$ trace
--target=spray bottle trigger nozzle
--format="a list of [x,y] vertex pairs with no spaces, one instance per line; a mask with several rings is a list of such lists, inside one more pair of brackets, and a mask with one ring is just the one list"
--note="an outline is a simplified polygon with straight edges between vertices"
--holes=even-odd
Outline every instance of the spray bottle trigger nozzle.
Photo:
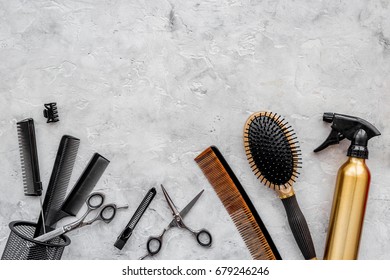
[[331,145],[338,144],[341,140],[345,139],[345,136],[341,133],[333,129],[332,130],[331,132],[325,141],[318,147],[314,150],[314,152],[318,152],[326,148]]

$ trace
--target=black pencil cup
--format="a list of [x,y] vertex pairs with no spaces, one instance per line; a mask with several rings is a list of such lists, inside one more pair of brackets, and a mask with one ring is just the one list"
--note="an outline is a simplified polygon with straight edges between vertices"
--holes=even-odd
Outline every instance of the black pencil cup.
[[64,248],[70,244],[70,239],[64,235],[57,237],[47,242],[40,242],[33,239],[37,224],[24,221],[13,221],[9,225],[11,231],[6,245],[1,258],[3,260],[59,260],[61,259]]

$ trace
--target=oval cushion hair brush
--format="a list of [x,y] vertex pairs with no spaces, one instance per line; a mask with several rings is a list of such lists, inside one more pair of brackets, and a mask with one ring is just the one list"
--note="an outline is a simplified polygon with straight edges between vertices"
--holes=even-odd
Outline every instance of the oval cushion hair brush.
[[299,174],[298,170],[301,166],[301,162],[299,145],[297,139],[293,130],[283,118],[275,113],[269,112],[258,112],[251,115],[246,122],[244,130],[244,143],[246,154],[252,169],[260,181],[267,186],[276,191],[282,201],[286,211],[290,227],[297,243],[305,259],[316,259],[316,255],[313,243],[306,220],[298,205],[294,191],[293,185]]

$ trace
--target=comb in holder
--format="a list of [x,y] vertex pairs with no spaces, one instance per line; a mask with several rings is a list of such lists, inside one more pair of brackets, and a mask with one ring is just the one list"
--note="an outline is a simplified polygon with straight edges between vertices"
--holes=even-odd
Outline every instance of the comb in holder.
[[53,222],[57,222],[65,217],[72,216],[76,216],[79,211],[84,204],[86,199],[96,185],[106,169],[110,162],[110,161],[98,153],[94,153],[94,154],[76,183],[66,198],[62,205]]
[[258,260],[281,260],[281,257],[273,241],[260,217],[245,191],[230,167],[220,152],[215,146],[210,146],[194,159],[214,189],[234,223],[245,243],[253,259]]
[[[27,196],[39,196],[40,200],[41,214],[42,212],[42,183],[40,177],[39,165],[37,149],[35,131],[34,121],[32,118],[28,118],[21,121],[17,122],[17,126],[18,138],[20,154],[22,171],[24,190],[24,194]],[[44,219],[42,214],[42,219]]]
[[37,150],[35,132],[34,122],[32,118],[28,118],[21,121],[17,123],[17,128],[19,145],[23,179],[24,191],[25,196],[41,196],[42,192],[42,183],[41,183],[39,167]]
[[68,185],[70,180],[79,146],[80,140],[72,136],[64,135],[61,140],[57,153],[50,179],[43,204],[43,213],[46,221],[44,225],[40,217],[37,228],[35,233],[34,238],[40,235],[43,231],[43,227],[55,227],[56,224],[55,219],[60,210],[66,194]]

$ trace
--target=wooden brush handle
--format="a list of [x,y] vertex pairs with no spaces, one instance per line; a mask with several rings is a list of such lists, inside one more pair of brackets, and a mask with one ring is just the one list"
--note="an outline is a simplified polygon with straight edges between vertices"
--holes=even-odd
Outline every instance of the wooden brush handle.
[[316,255],[315,250],[309,229],[305,218],[299,207],[295,194],[287,198],[282,199],[282,201],[286,211],[289,223],[291,229],[295,239],[303,255],[306,260],[316,259]]

